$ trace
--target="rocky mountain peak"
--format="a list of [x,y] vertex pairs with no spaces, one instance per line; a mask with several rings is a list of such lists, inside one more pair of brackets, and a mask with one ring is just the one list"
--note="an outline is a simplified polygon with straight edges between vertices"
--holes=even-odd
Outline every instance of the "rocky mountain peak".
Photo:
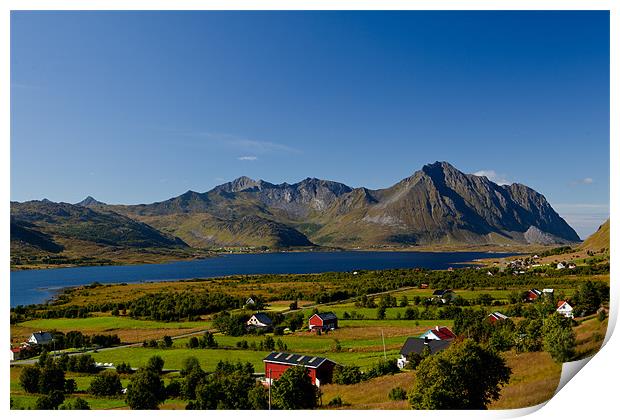
[[101,202],[95,199],[91,196],[89,195],[83,200],[75,204],[78,206],[87,207],[101,205],[106,205],[106,203]]

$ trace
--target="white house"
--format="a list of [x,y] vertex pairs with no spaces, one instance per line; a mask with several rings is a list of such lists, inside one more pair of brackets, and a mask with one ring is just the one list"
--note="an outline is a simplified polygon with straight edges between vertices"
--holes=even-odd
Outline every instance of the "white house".
[[273,326],[273,321],[264,313],[259,312],[252,315],[246,323],[247,327],[262,328],[269,328]]
[[566,301],[560,301],[556,310],[559,313],[568,318],[573,318],[573,307]]
[[49,344],[53,341],[53,337],[51,333],[47,332],[40,331],[38,332],[32,333],[31,337],[29,338],[28,342],[32,344],[43,345]]

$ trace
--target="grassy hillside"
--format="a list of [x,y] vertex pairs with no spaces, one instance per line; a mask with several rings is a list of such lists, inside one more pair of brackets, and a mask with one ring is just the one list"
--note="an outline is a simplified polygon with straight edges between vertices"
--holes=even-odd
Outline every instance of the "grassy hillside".
[[601,225],[597,231],[585,240],[581,246],[582,249],[587,250],[595,251],[599,251],[604,248],[609,250],[610,246],[610,218],[605,223]]
[[187,244],[177,237],[161,232],[149,225],[116,213],[99,211],[66,203],[55,203],[45,200],[21,203],[11,202],[11,268],[43,267],[65,265],[89,265],[136,262],[159,262],[166,260],[185,258],[194,254]]

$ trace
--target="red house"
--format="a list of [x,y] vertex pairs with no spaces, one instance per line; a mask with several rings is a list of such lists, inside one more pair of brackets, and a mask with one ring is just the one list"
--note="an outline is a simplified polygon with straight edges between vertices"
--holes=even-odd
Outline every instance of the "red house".
[[319,387],[323,384],[330,383],[332,379],[333,371],[336,364],[331,360],[321,357],[303,355],[278,352],[273,352],[263,359],[265,366],[265,373],[266,383],[269,385],[276,380],[289,368],[295,366],[304,366],[307,370],[313,385]]
[[318,329],[323,331],[332,330],[338,328],[338,322],[337,318],[335,314],[331,312],[324,313],[320,313],[312,315],[309,319],[309,330],[316,330]]

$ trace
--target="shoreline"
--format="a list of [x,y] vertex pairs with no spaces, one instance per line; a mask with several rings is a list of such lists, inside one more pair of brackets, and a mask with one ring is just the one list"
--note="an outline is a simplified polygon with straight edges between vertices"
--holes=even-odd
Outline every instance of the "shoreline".
[[236,251],[232,250],[226,251],[204,250],[207,254],[199,257],[177,258],[166,259],[158,262],[136,261],[115,261],[110,263],[62,264],[54,265],[28,266],[10,265],[10,273],[14,272],[38,270],[50,270],[68,268],[117,266],[133,266],[166,264],[201,260],[228,255],[256,255],[263,254],[333,252],[388,252],[461,253],[469,252],[488,253],[509,253],[513,255],[541,252],[546,249],[554,248],[552,246],[530,245],[478,245],[456,246],[430,245],[422,245],[399,248],[395,247],[367,247],[345,248],[321,247],[293,248],[258,250]]

